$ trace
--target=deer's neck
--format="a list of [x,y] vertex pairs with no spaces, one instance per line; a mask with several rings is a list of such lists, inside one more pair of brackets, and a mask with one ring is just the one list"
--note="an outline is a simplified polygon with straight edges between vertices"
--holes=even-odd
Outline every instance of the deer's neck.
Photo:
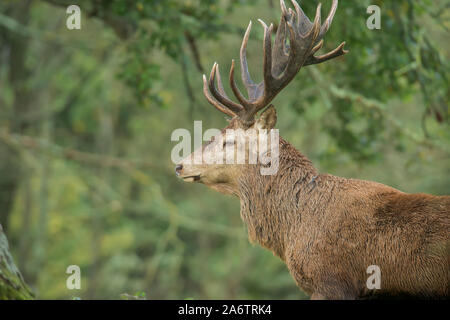
[[239,195],[241,202],[241,216],[247,226],[250,240],[259,244],[271,250],[284,261],[285,244],[292,226],[298,226],[301,222],[301,214],[307,214],[306,210],[310,210],[306,200],[316,193],[315,186],[318,173],[310,161],[286,141],[280,138],[280,154],[278,172],[273,175],[261,175],[258,166],[249,167],[247,173],[239,180]]

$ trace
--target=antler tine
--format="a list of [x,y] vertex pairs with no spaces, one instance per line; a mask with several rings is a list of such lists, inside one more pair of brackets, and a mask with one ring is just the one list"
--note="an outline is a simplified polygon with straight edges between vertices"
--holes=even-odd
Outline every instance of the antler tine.
[[252,21],[250,21],[245,33],[243,39],[241,46],[240,52],[241,72],[241,76],[243,81],[246,86],[253,85],[255,84],[251,78],[250,74],[249,74],[247,61],[246,56],[246,50],[249,37],[251,30],[252,25]]
[[220,94],[226,98],[229,99],[225,91],[222,83],[219,69],[219,65],[217,63],[217,88]]
[[311,36],[313,40],[312,43],[315,44],[318,39],[317,38],[320,32],[321,24],[321,3],[319,3],[316,9],[316,12],[312,28],[308,34],[305,36],[307,37]]
[[248,102],[242,94],[237,86],[235,81],[234,78],[234,74],[235,62],[233,58],[231,65],[229,79],[230,85],[234,94],[239,101],[244,107],[244,109]]
[[282,15],[280,21],[275,38],[274,47],[272,53],[272,61],[276,61],[278,62],[272,65],[272,74],[276,77],[280,75],[284,70],[285,67],[288,60],[289,55],[287,51],[286,34],[286,19],[284,15]]
[[206,77],[206,75],[203,75],[203,91],[205,98],[206,96],[207,101],[217,109],[222,112],[232,117],[236,116],[236,114],[216,100],[213,97],[208,89],[208,83]]
[[337,9],[338,1],[339,0],[333,0],[331,9],[330,10],[329,14],[321,28],[318,39],[321,39],[328,30],[331,24]]
[[[222,94],[217,90],[215,85],[216,73],[218,74],[218,65],[219,64],[215,63],[214,64],[211,71],[209,80],[209,84],[208,86],[211,93],[214,97],[216,100],[236,114],[240,113],[242,111],[243,107],[240,105],[234,102],[227,97],[226,94]],[[220,90],[224,93],[223,87],[221,83],[220,76],[219,74],[217,78]]]
[[[271,39],[271,35],[273,28],[273,23],[268,27],[261,19],[257,19],[264,28],[263,52],[263,65],[264,87],[265,91],[269,88],[269,84],[273,81],[272,70],[272,52]],[[261,96],[259,100],[263,100],[264,96]]]
[[[243,82],[247,90],[248,96],[250,100],[256,99],[262,91],[263,83],[255,84],[251,77],[248,69],[248,65],[246,55],[246,50],[249,37],[251,30],[252,25],[252,21],[250,21],[244,36],[241,47],[240,52],[241,76]],[[245,102],[240,102],[243,104],[244,108],[248,108],[249,101],[245,100]]]
[[[319,56],[315,56],[313,55],[309,56],[307,61],[305,62],[304,66],[321,63],[334,58],[345,54],[349,52],[348,50],[343,49],[344,45],[345,45],[345,41],[338,46],[338,47],[331,51],[325,54]],[[323,40],[322,39],[319,44],[323,44]]]
[[290,18],[288,16],[288,11],[284,2],[284,0],[280,0],[280,5],[282,13],[282,17],[285,17],[286,19]]
[[[292,3],[295,9],[297,16],[297,27],[299,31],[304,33],[308,30],[310,30],[313,24],[312,23],[298,4],[295,0],[291,0]],[[280,0],[280,2],[283,2],[284,5],[284,0]]]

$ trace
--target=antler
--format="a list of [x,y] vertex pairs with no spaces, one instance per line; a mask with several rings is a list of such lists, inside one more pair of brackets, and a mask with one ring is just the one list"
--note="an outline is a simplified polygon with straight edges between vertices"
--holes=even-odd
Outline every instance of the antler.
[[[280,0],[282,14],[279,26],[275,38],[273,50],[272,47],[271,36],[273,28],[272,24],[268,27],[262,20],[258,20],[264,28],[263,53],[263,81],[257,84],[251,79],[248,69],[246,54],[247,45],[252,25],[251,20],[245,33],[240,51],[241,77],[248,94],[248,99],[245,98],[238,88],[234,79],[234,59],[232,62],[229,81],[233,92],[240,104],[229,99],[224,91],[219,71],[219,65],[214,62],[208,83],[203,74],[204,94],[209,102],[221,111],[231,116],[237,116],[244,122],[248,124],[253,123],[255,115],[272,101],[277,94],[291,81],[303,66],[320,63],[334,58],[349,52],[343,49],[345,42],[341,43],[337,48],[323,55],[313,56],[323,45],[323,37],[329,28],[337,8],[338,0],[334,0],[329,14],[323,25],[321,25],[321,3],[317,6],[315,18],[312,23],[295,0],[291,0],[295,10],[287,9],[283,0]],[[287,41],[287,31],[289,35],[289,45]]]

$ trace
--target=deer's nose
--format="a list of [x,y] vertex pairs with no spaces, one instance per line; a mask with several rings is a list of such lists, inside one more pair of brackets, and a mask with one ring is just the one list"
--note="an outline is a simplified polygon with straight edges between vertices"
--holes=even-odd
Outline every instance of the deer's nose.
[[175,169],[176,175],[180,175],[181,172],[183,168],[183,165],[181,164],[177,164],[179,165],[176,165]]

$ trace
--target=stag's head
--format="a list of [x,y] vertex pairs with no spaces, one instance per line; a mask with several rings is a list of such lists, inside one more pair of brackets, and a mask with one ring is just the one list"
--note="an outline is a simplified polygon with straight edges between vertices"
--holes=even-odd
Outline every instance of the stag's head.
[[[303,66],[321,63],[347,53],[343,48],[345,43],[341,43],[337,48],[325,54],[316,56],[314,55],[323,45],[323,38],[330,26],[337,8],[338,0],[334,0],[329,14],[324,23],[321,25],[321,3],[317,8],[315,17],[312,23],[295,0],[291,0],[295,10],[287,9],[283,0],[280,0],[282,14],[273,45],[271,38],[273,27],[272,23],[269,27],[261,20],[259,21],[264,29],[263,52],[263,80],[259,83],[255,83],[251,78],[248,70],[246,51],[252,24],[250,23],[245,33],[240,50],[240,65],[242,81],[247,91],[248,99],[241,93],[234,79],[235,62],[232,61],[229,79],[230,86],[238,102],[234,102],[225,93],[220,75],[218,63],[214,63],[208,81],[203,74],[204,94],[209,103],[222,112],[231,117],[229,125],[176,166],[176,174],[185,181],[192,182],[201,182],[221,192],[232,193],[236,190],[237,181],[242,174],[246,172],[248,165],[259,165],[251,162],[252,155],[265,155],[264,159],[273,160],[274,153],[274,146],[279,144],[271,139],[274,135],[269,134],[276,124],[276,110],[270,103],[275,97],[295,76]],[[238,160],[240,150],[244,157],[244,163]],[[228,134],[232,130],[245,134]],[[265,109],[258,118],[258,112]],[[267,154],[272,154],[271,158],[267,158]],[[268,163],[262,163],[265,167]]]

